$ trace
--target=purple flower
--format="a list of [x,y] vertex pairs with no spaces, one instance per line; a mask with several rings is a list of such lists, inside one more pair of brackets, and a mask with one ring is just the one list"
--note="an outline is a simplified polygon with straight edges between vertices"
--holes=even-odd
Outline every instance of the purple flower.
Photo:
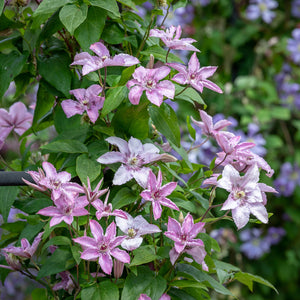
[[250,213],[256,216],[261,222],[266,223],[268,222],[268,214],[264,205],[264,201],[260,187],[258,183],[259,179],[259,170],[256,164],[250,167],[243,177],[240,176],[238,171],[232,165],[226,165],[222,174],[222,178],[217,181],[217,186],[226,190],[230,193],[227,199],[220,210],[232,210],[232,215],[234,222],[239,229],[245,226],[249,220]]
[[31,245],[30,244],[26,238],[21,239],[21,247],[9,246],[2,249],[4,251],[9,254],[9,253],[19,257],[27,259],[31,258],[36,251],[39,244],[41,242],[42,236],[44,232],[42,232],[38,234]]
[[117,216],[121,218],[125,218],[126,220],[127,216],[126,213],[124,211],[117,209],[113,211],[111,203],[106,203],[108,202],[109,192],[108,192],[105,199],[104,203],[99,199],[94,200],[92,203],[92,204],[96,210],[96,217],[99,221],[102,217],[115,216]]
[[52,217],[50,223],[50,227],[57,225],[63,221],[69,225],[73,222],[74,216],[82,216],[90,214],[84,207],[89,204],[85,196],[71,199],[65,195],[63,193],[58,200],[54,201],[55,206],[46,207],[38,211],[37,213],[42,215]]
[[206,78],[212,76],[215,72],[217,68],[212,66],[204,67],[200,68],[200,63],[197,57],[195,52],[191,57],[187,67],[181,64],[177,63],[168,63],[168,65],[180,72],[174,76],[172,80],[178,83],[183,85],[188,84],[197,90],[202,93],[204,87],[205,87],[219,93],[223,93],[223,91],[215,84]]
[[140,215],[134,218],[126,212],[127,219],[116,217],[116,223],[120,230],[128,236],[125,237],[127,238],[122,241],[121,246],[125,249],[129,251],[131,251],[137,248],[141,245],[143,240],[142,236],[148,234],[156,233],[162,231],[155,225],[150,224]]
[[90,88],[84,89],[80,88],[80,89],[71,90],[69,94],[74,95],[77,101],[69,99],[62,101],[61,105],[68,119],[69,118],[77,114],[82,115],[85,111],[93,124],[97,121],[99,115],[99,111],[103,106],[104,101],[104,97],[97,96],[102,92],[102,86],[95,84],[88,87]]
[[158,106],[162,104],[164,95],[165,97],[173,99],[175,92],[175,86],[171,81],[167,80],[159,81],[164,78],[170,73],[170,69],[165,66],[159,68],[151,69],[147,69],[141,66],[134,71],[133,75],[133,79],[129,80],[126,85],[130,91],[128,96],[131,103],[135,105],[139,104],[143,91],[146,91],[146,95],[150,102]]
[[194,124],[202,129],[202,134],[207,136],[208,137],[214,137],[216,132],[217,132],[225,128],[226,127],[231,125],[231,122],[224,119],[222,120],[220,120],[214,124],[213,123],[213,118],[206,113],[205,111],[201,110],[199,110],[200,115],[202,122],[194,120],[194,119],[192,116],[191,119]]
[[164,31],[164,30],[155,29],[151,29],[150,32],[149,37],[156,37],[160,38],[167,47],[171,49],[178,50],[184,50],[195,51],[199,52],[199,50],[190,43],[192,43],[196,42],[196,40],[189,38],[184,38],[180,39],[180,37],[182,32],[180,24],[178,27],[172,26]]
[[274,183],[275,187],[279,192],[282,195],[288,197],[292,195],[297,185],[300,186],[300,170],[299,166],[295,164],[293,166],[291,163],[287,162],[281,166],[280,173],[280,175],[275,179]]
[[19,135],[22,135],[26,130],[30,128],[33,117],[27,110],[26,106],[21,102],[17,102],[10,106],[9,111],[7,111],[0,107],[0,150],[3,145],[5,140],[12,130]]
[[248,6],[248,7],[246,11],[246,17],[250,20],[255,20],[261,17],[265,23],[271,23],[273,19],[275,16],[275,12],[271,11],[279,5],[276,1],[272,0],[251,0],[250,3],[253,3]]
[[97,261],[105,274],[111,274],[113,265],[113,262],[111,256],[124,263],[130,263],[130,256],[124,251],[115,247],[119,246],[126,237],[124,236],[120,236],[116,237],[116,226],[113,221],[107,228],[105,236],[103,230],[100,224],[94,220],[90,220],[90,227],[93,238],[87,236],[75,238],[74,241],[82,246],[83,250],[81,254],[81,258],[85,260]]
[[115,151],[106,153],[99,157],[97,161],[102,164],[111,164],[121,162],[122,164],[116,172],[113,180],[113,184],[117,185],[121,185],[127,182],[133,178],[143,187],[147,186],[148,175],[151,168],[144,167],[144,165],[158,160],[162,157],[159,153],[159,149],[150,143],[142,144],[141,141],[133,137],[130,138],[128,142],[120,138],[116,137],[110,137],[105,140],[109,143],[118,147],[119,151]]
[[300,0],[295,0],[292,2],[291,11],[292,16],[297,17],[295,18],[300,18]]
[[63,289],[69,293],[70,294],[71,294],[75,287],[74,281],[72,280],[72,276],[70,272],[66,271],[62,271],[64,272],[60,272],[59,275],[61,277],[61,281],[55,284],[52,289],[55,291],[62,289]]
[[160,169],[158,173],[157,180],[154,173],[150,170],[147,185],[148,189],[143,191],[140,195],[144,200],[152,202],[154,218],[156,220],[161,217],[162,210],[161,205],[168,207],[172,209],[179,210],[179,208],[170,200],[166,196],[170,195],[177,186],[177,182],[172,182],[165,184],[167,185],[162,186],[162,174]]
[[192,256],[197,263],[202,264],[203,270],[208,270],[208,269],[204,261],[206,255],[206,251],[204,249],[204,245],[203,241],[199,239],[195,239],[198,233],[204,232],[203,228],[205,223],[200,222],[195,224],[192,216],[188,213],[183,222],[182,225],[176,220],[169,217],[168,222],[167,230],[164,234],[169,238],[175,241],[174,248],[171,249],[169,254],[171,262],[174,265],[179,256],[183,253],[186,253]]
[[274,245],[278,244],[281,240],[282,238],[286,233],[284,229],[280,227],[269,227],[268,230],[267,234],[265,238],[270,245]]
[[107,48],[106,48],[102,42],[98,42],[91,45],[90,48],[97,56],[92,56],[87,52],[83,52],[75,55],[74,62],[70,65],[81,65],[83,66],[82,70],[82,74],[85,75],[89,73],[100,69],[104,67],[111,66],[131,66],[139,63],[138,59],[130,55],[126,54],[119,54],[111,57]]
[[[152,300],[150,297],[145,294],[140,294],[139,298],[137,299],[140,300]],[[159,299],[160,300],[171,300],[170,296],[164,293]]]
[[87,177],[87,183],[88,185],[83,184],[83,189],[86,196],[88,202],[91,203],[96,200],[107,192],[108,192],[109,189],[108,188],[101,190],[99,190],[103,181],[103,178],[101,179],[93,191],[91,188],[91,186],[89,177]]
[[254,228],[252,229],[247,229],[242,231],[240,235],[241,240],[245,242],[240,247],[241,252],[245,255],[250,259],[256,259],[260,258],[263,254],[269,252],[270,250],[270,245],[266,239],[262,237],[261,236],[261,230]]
[[287,48],[291,55],[291,59],[296,63],[300,63],[300,29],[298,28],[297,28],[292,31],[292,37],[294,38],[288,39]]

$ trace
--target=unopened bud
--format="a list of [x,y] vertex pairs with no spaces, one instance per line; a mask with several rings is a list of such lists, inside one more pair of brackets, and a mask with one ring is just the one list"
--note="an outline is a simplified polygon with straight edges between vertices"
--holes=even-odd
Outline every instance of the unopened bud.
[[178,220],[179,220],[180,223],[183,223],[184,221],[184,217],[182,212],[180,211]]
[[150,55],[150,58],[148,63],[146,67],[146,68],[151,69],[153,69],[154,63],[154,57],[151,53]]
[[18,258],[14,255],[12,253],[8,253],[3,251],[4,256],[6,260],[6,261],[11,268],[17,271],[18,271],[22,270],[22,266],[20,261],[19,258]]
[[114,261],[114,277],[117,279],[121,277],[123,273],[124,267],[124,263],[116,259]]
[[172,155],[165,153],[164,153],[160,155],[160,161],[165,162],[176,162],[177,160],[177,158]]

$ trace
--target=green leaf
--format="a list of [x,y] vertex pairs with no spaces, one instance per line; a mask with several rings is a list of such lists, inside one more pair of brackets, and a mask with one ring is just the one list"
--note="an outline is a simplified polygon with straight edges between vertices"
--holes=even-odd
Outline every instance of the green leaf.
[[56,249],[54,253],[44,262],[38,274],[37,278],[41,278],[64,271],[73,267],[74,267],[75,263],[71,252],[67,250],[60,249]]
[[87,17],[88,10],[88,6],[84,3],[83,3],[79,6],[75,4],[70,4],[63,7],[60,11],[59,16],[61,21],[66,28],[73,36],[75,29],[79,27],[79,25],[83,23]]
[[124,39],[124,32],[117,24],[113,23],[109,22],[111,23],[108,23],[105,30],[102,34],[101,39],[110,44],[119,44],[123,43]]
[[39,222],[38,224],[32,225],[27,223],[23,230],[22,231],[19,237],[19,243],[23,237],[30,241],[41,231],[45,224],[43,223],[45,222]]
[[262,277],[247,273],[241,272],[239,272],[234,275],[234,279],[235,279],[244,284],[248,287],[251,292],[253,291],[253,281],[256,282],[260,283],[267,286],[271,288],[278,294],[278,292],[276,288],[268,281],[262,278]]
[[209,202],[208,199],[205,198],[200,194],[196,192],[190,190],[189,192],[195,197],[205,210],[207,210],[209,206]]
[[149,108],[149,113],[154,125],[155,125],[156,129],[164,135],[167,139],[178,147],[180,147],[180,130],[176,114],[172,108],[163,102],[162,105],[159,107],[152,105]]
[[87,17],[83,23],[75,30],[74,35],[84,52],[85,51],[89,51],[89,49],[90,45],[96,42],[98,42],[101,36],[102,32],[103,31],[106,19],[106,11],[98,7],[91,6],[90,8],[89,6]]
[[178,287],[181,288],[189,287],[192,288],[200,288],[206,290],[208,290],[206,285],[205,285],[201,283],[196,281],[186,280],[176,280],[178,281],[173,281],[169,284],[172,286]]
[[118,109],[113,118],[111,124],[114,128],[114,132],[119,136],[124,136],[128,138],[132,136],[138,139],[142,140],[147,138],[149,133],[149,117],[147,109],[148,103],[139,104],[141,105],[135,106],[129,105],[127,104]]
[[119,18],[120,16],[119,9],[116,0],[109,0],[111,1],[103,0],[89,0],[92,6],[96,6],[104,9],[113,14],[111,15],[115,17],[115,18]]
[[36,10],[34,11],[33,16],[33,21],[32,28],[37,28],[45,21],[55,12],[61,7],[69,3],[72,3],[72,0],[43,0]]
[[72,246],[71,245],[71,250],[73,257],[76,262],[77,265],[79,265],[81,261],[81,257],[82,247],[80,245],[76,244]]
[[96,300],[119,300],[119,291],[118,286],[109,280],[106,280],[99,283],[100,297]]
[[143,293],[147,294],[153,300],[158,300],[166,288],[166,280],[160,276],[156,277],[154,273],[148,267],[142,266],[137,268],[137,272],[138,272],[137,276],[130,272],[126,278],[124,286],[122,293],[121,300],[130,300],[137,299]]
[[38,70],[45,80],[49,83],[59,91],[63,93],[67,97],[69,97],[69,91],[71,88],[71,84],[72,74],[69,67],[71,60],[69,56],[66,52],[61,51],[55,53],[50,56],[39,56],[38,63]]
[[128,88],[125,86],[118,86],[120,87],[115,87],[110,89],[107,93],[105,99],[101,114],[103,116],[105,116],[113,110],[117,108],[127,96],[128,94]]
[[72,244],[70,239],[64,236],[54,236],[46,243],[44,245],[42,249],[42,252],[46,250],[49,246],[53,245],[62,246],[67,246],[71,247]]
[[4,7],[5,1],[6,0],[0,0],[0,15],[1,15]]
[[[199,93],[194,89],[190,87],[186,89],[184,88],[186,87],[182,87],[176,84],[175,85],[176,89],[175,96],[174,98],[184,100],[193,104],[196,102],[202,105],[206,106],[206,105]],[[178,95],[176,97],[176,94],[180,94]],[[182,91],[184,92],[181,92]]]
[[34,289],[31,293],[31,299],[34,300],[47,300],[48,298],[47,294],[47,290],[44,288],[38,288]]
[[137,249],[133,251],[134,257],[130,264],[130,267],[145,264],[155,260],[157,258],[157,254],[156,256],[155,251],[154,246],[148,245],[144,246],[142,246]]
[[224,295],[229,295],[233,296],[233,295],[230,291],[217,281],[213,278],[207,274],[191,265],[183,264],[178,264],[176,269],[177,271],[177,275],[179,276],[183,276],[188,279],[193,279],[199,282],[207,282],[211,288],[213,288],[215,291]]
[[15,51],[13,51],[8,54],[6,54],[0,53],[0,83],[1,81],[0,90],[0,100],[8,88],[10,84],[10,83],[22,70],[24,65],[25,65],[28,55],[28,53],[21,54]]
[[186,121],[187,123],[187,127],[190,135],[195,141],[196,137],[196,129],[195,131],[194,127],[191,126],[191,121],[190,116],[187,116],[187,121]]
[[87,153],[88,151],[87,147],[82,143],[80,141],[74,140],[59,140],[50,143],[46,145],[41,146],[41,149],[46,153],[57,153],[61,152],[68,153]]
[[118,192],[115,196],[112,201],[112,205],[114,209],[119,209],[127,205],[135,202],[140,197],[132,193],[131,189],[125,187],[118,191]]
[[189,168],[191,172],[193,171],[193,167],[189,159],[188,155],[186,151],[182,146],[178,147],[177,146],[173,144],[174,143],[170,141],[171,146],[183,159]]
[[[166,61],[166,57],[167,51],[157,45],[153,45],[155,46],[148,47],[146,50],[142,51],[141,52],[142,55],[146,56],[147,59],[145,60],[148,60],[151,53],[156,59],[157,59],[165,63]],[[176,62],[183,63],[181,59],[177,56],[171,53],[169,53],[168,56],[168,62]]]
[[126,6],[136,11],[138,11],[135,4],[132,0],[116,0],[120,3],[121,3]]
[[29,198],[24,201],[16,200],[14,204],[15,207],[19,209],[28,214],[34,214],[41,209],[53,205],[53,201],[48,198],[32,198],[34,199]]
[[38,91],[36,104],[34,112],[33,120],[32,125],[34,131],[35,129],[36,125],[40,123],[52,112],[52,108],[54,104],[55,100],[55,97],[51,94],[49,92],[47,88],[40,82]]
[[[7,222],[7,219],[11,208],[14,202],[15,201],[19,191],[19,187],[15,186],[0,186],[0,211],[2,215],[4,222]],[[3,173],[3,172],[4,171],[0,172]]]
[[91,183],[93,181],[100,175],[101,171],[101,165],[95,160],[91,160],[86,153],[81,155],[76,158],[76,172],[80,179],[82,183],[88,184],[87,183],[87,177],[89,177]]

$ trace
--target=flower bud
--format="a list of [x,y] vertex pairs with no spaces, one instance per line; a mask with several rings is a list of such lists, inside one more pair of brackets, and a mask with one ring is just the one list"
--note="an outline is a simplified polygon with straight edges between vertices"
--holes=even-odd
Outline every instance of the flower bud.
[[153,69],[154,63],[154,57],[151,53],[150,56],[150,58],[148,63],[146,67],[148,69]]
[[178,220],[179,220],[180,223],[183,223],[184,221],[184,217],[182,211],[180,211]]
[[6,260],[6,261],[11,268],[17,271],[23,270],[22,269],[21,263],[20,261],[16,256],[11,253],[8,253],[3,251],[4,256]]
[[177,160],[177,158],[172,155],[166,153],[162,153],[164,154],[161,154],[160,159],[162,162],[176,162]]
[[113,271],[114,273],[114,277],[117,279],[121,277],[123,273],[124,267],[124,263],[116,259],[114,261],[114,267]]

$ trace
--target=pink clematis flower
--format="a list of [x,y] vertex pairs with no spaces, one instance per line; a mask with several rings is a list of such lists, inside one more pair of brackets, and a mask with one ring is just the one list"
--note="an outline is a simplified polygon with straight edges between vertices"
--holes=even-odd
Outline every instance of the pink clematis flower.
[[84,207],[88,205],[88,202],[85,197],[79,197],[71,199],[64,194],[61,194],[60,198],[54,201],[55,206],[52,206],[41,209],[36,213],[42,215],[52,217],[50,221],[50,227],[55,226],[63,221],[70,226],[74,219],[74,216],[82,216],[90,214]]
[[55,201],[63,195],[63,194],[72,199],[79,193],[84,192],[82,187],[79,184],[70,182],[71,178],[71,174],[65,171],[57,173],[56,169],[51,163],[47,162],[42,162],[42,166],[45,172],[46,176],[42,176],[39,182],[39,186],[48,188],[52,191],[51,196],[52,200]]
[[[211,116],[207,114],[204,110],[199,110],[200,116],[202,120],[202,122],[200,121],[196,121],[192,116],[191,119],[194,124],[202,129],[202,134],[208,137],[215,137],[216,133],[220,131],[226,127],[232,124],[231,122],[224,119],[219,121],[214,124],[213,125],[213,120]],[[222,134],[226,133],[222,131]]]
[[151,29],[150,32],[149,37],[156,37],[160,38],[167,47],[171,49],[178,50],[182,50],[195,51],[199,52],[199,50],[191,44],[197,41],[191,38],[184,38],[180,39],[180,38],[182,31],[180,24],[178,27],[172,26],[164,31],[164,30],[155,29]]
[[123,211],[118,209],[114,210],[112,208],[112,204],[110,203],[106,203],[108,202],[109,192],[108,192],[105,199],[104,204],[100,199],[96,199],[96,200],[92,202],[92,204],[96,210],[96,217],[99,221],[102,217],[114,216],[127,219],[127,217],[126,213]]
[[[137,299],[140,300],[153,300],[146,294],[140,294],[139,298]],[[160,300],[171,300],[171,297],[168,295],[164,293],[159,299]]]
[[32,178],[36,184],[33,183],[23,178],[22,179],[26,184],[36,189],[37,190],[42,191],[46,191],[48,187],[40,185],[40,181],[47,176],[45,175],[44,171],[40,168],[38,168],[38,172],[34,171],[29,171],[25,172],[28,173]]
[[179,71],[172,79],[174,81],[178,83],[183,85],[188,84],[192,86],[195,89],[202,93],[204,87],[205,87],[219,93],[223,93],[223,91],[215,84],[209,80],[206,79],[213,75],[218,67],[209,66],[200,68],[200,63],[197,57],[195,52],[191,57],[187,69],[184,65],[177,63],[168,63],[167,65]]
[[117,185],[121,185],[127,182],[133,178],[143,187],[147,186],[148,175],[151,168],[144,167],[144,165],[161,159],[161,155],[157,153],[159,153],[159,149],[150,143],[142,144],[141,141],[135,138],[131,137],[128,142],[120,138],[116,137],[110,137],[105,140],[113,145],[117,146],[120,150],[106,153],[99,157],[97,161],[102,164],[111,164],[121,162],[122,164],[116,172],[113,180],[113,184]]
[[87,114],[92,123],[95,123],[97,120],[99,115],[99,111],[103,106],[104,101],[105,97],[100,97],[99,95],[102,91],[102,86],[95,84],[88,87],[90,88],[84,89],[80,88],[80,89],[71,90],[69,94],[74,95],[77,101],[69,99],[62,101],[61,105],[68,119],[69,118],[77,114],[82,115],[86,111]]
[[126,85],[130,90],[128,97],[131,103],[135,105],[139,104],[143,91],[146,91],[146,95],[149,101],[158,106],[162,104],[164,95],[168,98],[173,99],[175,92],[175,86],[171,81],[167,80],[159,81],[167,76],[170,72],[170,68],[163,66],[159,68],[151,69],[147,69],[141,66],[134,71],[133,75],[133,79],[128,81]]
[[54,285],[52,289],[55,291],[62,289],[66,291],[70,294],[72,294],[72,292],[75,288],[75,285],[73,279],[72,281],[72,276],[70,272],[66,271],[62,271],[64,272],[60,272],[59,274],[62,280]]
[[200,222],[195,224],[192,216],[188,213],[183,222],[182,225],[176,220],[169,217],[168,222],[168,230],[164,234],[175,242],[174,246],[169,253],[171,262],[174,265],[179,256],[183,253],[186,253],[192,256],[197,263],[202,264],[203,270],[208,270],[208,269],[204,261],[206,254],[203,241],[199,239],[195,239],[198,233],[204,232],[203,228],[206,223]]
[[74,241],[82,246],[83,250],[81,254],[81,258],[85,260],[97,261],[105,274],[111,274],[113,265],[113,262],[111,256],[124,263],[130,263],[130,256],[124,251],[115,247],[119,246],[126,237],[124,236],[120,236],[116,237],[116,226],[114,222],[113,222],[107,227],[106,234],[103,234],[103,230],[100,224],[94,220],[90,220],[90,227],[93,238],[87,236],[75,238]]
[[150,171],[148,179],[147,187],[148,189],[143,191],[140,195],[144,200],[152,202],[154,219],[156,220],[161,217],[162,209],[161,205],[180,211],[176,204],[169,199],[165,197],[170,195],[177,186],[177,182],[171,182],[163,186],[162,185],[162,174],[160,169],[158,173],[157,180],[154,172]]
[[36,251],[40,242],[41,242],[42,236],[44,232],[42,232],[38,234],[31,245],[30,244],[26,238],[23,238],[21,241],[21,247],[9,246],[5,248],[1,249],[7,253],[10,253],[16,256],[27,259],[31,258]]
[[137,248],[141,245],[143,240],[142,236],[148,234],[156,233],[162,231],[155,225],[150,224],[140,215],[134,218],[126,212],[126,219],[118,217],[116,217],[116,222],[117,226],[121,229],[121,231],[127,235],[126,237],[121,244],[121,246],[125,249],[129,251],[131,251]]
[[10,107],[8,112],[4,108],[0,108],[0,149],[3,145],[5,140],[12,130],[18,134],[18,135],[22,135],[25,131],[31,127],[33,116],[27,110],[26,106],[21,102],[16,102]]
[[83,52],[75,55],[74,62],[70,65],[81,65],[83,66],[82,70],[82,74],[85,75],[89,73],[100,69],[104,67],[111,66],[131,66],[139,63],[138,59],[130,55],[126,54],[119,54],[111,57],[108,50],[104,45],[104,44],[100,42],[96,42],[89,47],[97,56],[92,56],[87,52]]
[[231,165],[226,165],[222,174],[222,178],[217,181],[217,186],[226,190],[230,193],[227,199],[220,210],[231,210],[233,219],[238,229],[243,227],[249,222],[250,213],[254,215],[263,223],[268,223],[268,214],[265,206],[266,200],[264,192],[276,192],[274,189],[265,185],[258,184],[259,178],[259,170],[256,164],[253,164],[248,170],[244,176],[240,176],[238,171]]

